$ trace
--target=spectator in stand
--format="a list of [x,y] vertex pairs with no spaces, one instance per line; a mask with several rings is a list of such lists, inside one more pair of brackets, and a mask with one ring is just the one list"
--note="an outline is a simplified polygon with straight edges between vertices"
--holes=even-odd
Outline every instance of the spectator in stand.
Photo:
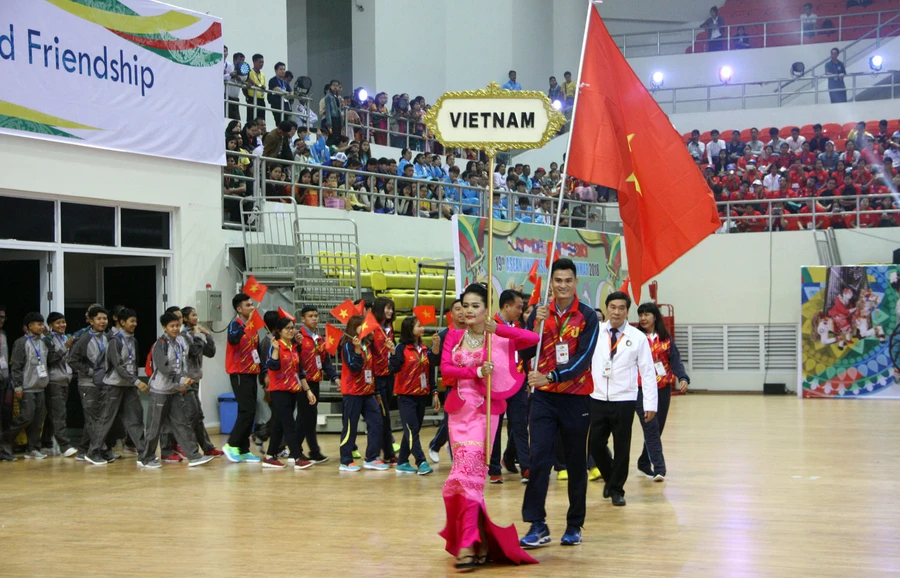
[[791,135],[786,141],[792,154],[796,155],[801,154],[802,146],[806,141],[805,137],[801,136],[799,127],[793,127],[791,130]]
[[276,126],[283,120],[283,114],[281,111],[285,109],[290,110],[290,106],[288,102],[284,100],[282,95],[290,94],[290,87],[289,82],[285,79],[286,65],[282,62],[277,62],[274,68],[275,72],[275,77],[271,78],[268,83],[269,94],[266,96],[273,115]]
[[801,145],[801,149],[799,153],[795,158],[799,159],[802,166],[808,170],[812,170],[818,158],[817,154],[811,151],[809,142],[805,142]]
[[429,178],[429,165],[427,162],[425,154],[420,153],[415,156],[413,164],[414,173],[413,174],[414,178],[423,179]]
[[816,36],[817,20],[817,15],[812,12],[813,7],[811,2],[803,5],[803,11],[800,16],[802,34],[809,38]]
[[374,134],[374,139],[375,143],[382,146],[386,146],[388,141],[387,136],[389,113],[386,105],[388,97],[387,93],[381,92],[376,95],[375,101],[370,107],[371,126],[375,129]]
[[785,169],[791,166],[793,159],[793,155],[790,151],[789,144],[785,141],[780,144],[780,150],[777,156],[777,163],[781,169]]
[[825,152],[825,144],[831,140],[823,134],[823,126],[818,123],[813,126],[814,135],[810,142],[810,151],[817,153],[821,153]]
[[557,84],[556,76],[551,76],[549,79],[549,83],[548,96],[551,102],[551,103],[558,100],[561,104],[565,102],[565,96],[561,86]]
[[291,146],[292,140],[298,128],[296,123],[289,120],[285,120],[280,122],[274,131],[270,132],[266,137],[263,144],[263,151],[262,156],[268,158],[276,158],[286,160],[292,160],[294,156]]
[[884,161],[891,161],[892,168],[900,162],[900,134],[895,132],[891,139],[890,146],[886,151],[884,155]]
[[340,95],[341,89],[340,81],[332,80],[330,84],[330,90],[325,96],[325,109],[322,123],[324,128],[328,134],[327,143],[330,146],[336,143],[342,135],[343,121],[342,111],[343,109],[343,101]]
[[714,5],[709,12],[709,18],[700,25],[707,32],[708,44],[708,52],[725,50],[724,29],[725,21],[718,13],[718,8]]
[[726,146],[726,151],[730,162],[736,162],[744,155],[744,151],[747,145],[740,140],[740,130],[733,130],[731,141]]
[[710,131],[711,141],[705,145],[706,149],[706,156],[707,162],[711,164],[715,162],[719,156],[719,152],[726,149],[726,143],[725,143],[719,139],[719,132],[716,128]]
[[392,104],[391,116],[389,122],[391,134],[390,136],[391,146],[397,148],[403,148],[408,147],[408,140],[407,135],[409,131],[409,98],[407,94],[397,95],[397,97]]
[[838,58],[841,51],[837,48],[831,48],[831,59],[825,65],[825,75],[828,79],[828,86],[831,103],[843,103],[847,102],[846,89],[844,82],[844,78],[846,71],[844,64]]
[[245,84],[247,80],[247,76],[240,73],[240,68],[245,60],[245,55],[240,52],[234,54],[232,63],[227,62],[228,50],[225,46],[223,57],[225,64],[224,72],[225,92],[228,101],[227,108],[227,117],[234,120],[240,121],[239,106],[241,91],[241,85]]
[[706,149],[705,144],[699,141],[700,132],[697,128],[692,131],[690,140],[687,145],[688,152],[696,161],[700,161],[704,158]]
[[517,91],[521,91],[522,89],[521,85],[516,81],[517,76],[516,71],[510,70],[508,74],[509,79],[501,88],[508,90]]
[[499,161],[495,166],[493,177],[494,181],[494,187],[497,189],[506,189],[507,185],[506,164]]
[[718,176],[723,176],[728,169],[726,168],[730,165],[727,155],[727,151],[723,148],[719,153],[718,157],[713,160],[715,173]]
[[752,47],[744,26],[738,26],[736,33],[733,37],[732,44],[732,49],[735,50],[749,49]]
[[830,141],[825,141],[825,152],[818,155],[818,160],[822,162],[824,169],[832,171],[836,168],[837,164],[841,157],[835,150],[834,143]]
[[877,227],[891,227],[900,226],[900,212],[891,212],[896,210],[891,197],[887,197],[882,200],[882,210]]
[[564,74],[564,83],[562,84],[562,88],[565,98],[565,108],[569,109],[573,107],[577,87],[575,83],[572,79],[572,75],[570,71],[566,71]]
[[841,160],[848,164],[855,164],[859,160],[860,156],[860,152],[856,150],[856,146],[855,141],[851,140],[847,140],[845,144],[845,150],[840,156],[840,160]]
[[762,184],[765,190],[769,192],[774,192],[779,190],[780,186],[779,184],[782,178],[779,173],[777,163],[771,163],[767,169],[767,173],[763,179]]
[[758,139],[759,133],[759,129],[755,128],[751,128],[750,135],[750,139],[746,145],[750,150],[753,155],[757,157],[763,153],[765,145],[762,141]]
[[253,65],[252,69],[249,73],[248,78],[247,102],[251,105],[248,109],[247,116],[247,121],[250,122],[251,118],[265,119],[265,95],[266,79],[262,69],[264,63],[264,59],[263,55],[257,53],[252,56]]
[[865,149],[868,145],[870,139],[875,139],[870,133],[866,132],[866,121],[861,121],[856,124],[855,128],[851,130],[847,137],[849,141],[853,141],[856,149],[861,150]]
[[888,120],[879,120],[879,130],[877,134],[873,135],[876,142],[881,145],[886,149],[890,146],[891,136],[887,129],[888,124]]
[[777,152],[781,151],[781,144],[787,142],[787,141],[779,137],[779,129],[775,127],[771,127],[769,131],[770,141],[766,143],[766,146],[772,146],[773,151]]
[[424,138],[426,128],[424,124],[424,119],[425,113],[421,106],[420,96],[411,103],[409,114],[410,120],[409,133],[416,136],[410,139],[410,146],[413,150],[420,151],[425,151],[425,145]]

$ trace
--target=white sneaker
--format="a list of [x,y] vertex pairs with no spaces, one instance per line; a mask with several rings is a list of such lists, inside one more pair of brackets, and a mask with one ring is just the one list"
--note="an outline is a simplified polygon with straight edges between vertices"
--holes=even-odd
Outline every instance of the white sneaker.
[[439,463],[440,461],[440,457],[438,452],[433,450],[434,449],[429,448],[428,453],[430,459],[432,463]]
[[290,457],[290,453],[289,449],[285,448],[281,453],[279,453],[278,457],[283,459],[287,459]]
[[139,467],[151,469],[158,469],[162,467],[162,464],[158,457],[146,463],[139,460],[136,463]]
[[57,450],[53,447],[47,447],[45,448],[41,448],[40,452],[44,454],[49,457],[50,456],[59,456],[60,454],[58,450]]
[[214,456],[203,455],[199,458],[195,459],[189,461],[188,466],[190,467],[199,466],[207,463],[213,460]]
[[69,447],[62,455],[65,457],[71,457],[77,454],[77,448],[73,447]]
[[41,460],[46,458],[48,455],[38,450],[32,450],[25,453],[24,456],[25,459],[34,459]]

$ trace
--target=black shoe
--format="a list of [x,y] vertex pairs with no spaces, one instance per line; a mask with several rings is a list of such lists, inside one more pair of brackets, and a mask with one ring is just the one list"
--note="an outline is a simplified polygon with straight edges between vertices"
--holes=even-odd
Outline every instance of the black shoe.
[[610,493],[608,484],[604,484],[603,494],[603,498],[605,498],[605,499],[610,497]]
[[611,494],[611,498],[613,506],[626,506],[626,501],[623,495],[616,493]]
[[14,455],[5,451],[0,451],[0,461],[7,461],[11,462],[16,460],[15,459]]
[[637,469],[648,478],[652,479],[654,476],[651,465],[645,465],[638,462]]

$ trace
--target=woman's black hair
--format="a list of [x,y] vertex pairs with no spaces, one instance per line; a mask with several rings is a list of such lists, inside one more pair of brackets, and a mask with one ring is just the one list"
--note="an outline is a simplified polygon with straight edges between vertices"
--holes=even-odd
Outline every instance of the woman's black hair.
[[413,332],[418,319],[413,315],[412,315],[405,318],[401,324],[400,335],[400,343],[407,344],[415,344],[420,342],[419,338],[415,336]]
[[[655,303],[649,302],[645,302],[638,306],[638,314],[649,313],[653,314],[654,318],[654,331],[662,342],[670,339],[670,335],[662,319],[662,316],[658,307]],[[646,332],[639,324],[638,328],[642,331]]]
[[486,306],[488,301],[488,295],[486,287],[480,283],[475,283],[468,285],[460,296],[461,302],[466,294],[473,294],[478,295]]
[[[382,297],[377,297],[372,304],[372,312],[377,321],[382,324],[386,322],[393,324],[396,314],[396,307],[392,299]],[[388,305],[390,305],[392,309],[392,313],[390,318],[385,318],[385,310]]]
[[286,317],[280,317],[273,325],[272,330],[272,334],[273,338],[277,340],[281,338],[281,331],[285,329],[289,324],[293,323],[293,321]]
[[[364,322],[365,318],[360,315],[354,315],[348,319],[344,335],[342,337],[340,343],[341,349],[346,343],[351,343],[356,334],[357,330]],[[371,333],[361,341],[365,342],[372,339],[372,335]]]

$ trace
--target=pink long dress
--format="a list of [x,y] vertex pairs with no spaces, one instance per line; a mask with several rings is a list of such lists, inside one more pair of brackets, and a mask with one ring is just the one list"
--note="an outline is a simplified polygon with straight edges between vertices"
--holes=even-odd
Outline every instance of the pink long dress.
[[[448,413],[449,434],[453,457],[453,465],[442,491],[447,517],[446,527],[439,533],[446,541],[446,552],[458,557],[460,549],[478,546],[481,541],[479,522],[483,522],[490,558],[494,561],[507,561],[517,564],[538,562],[519,546],[518,535],[514,525],[503,527],[495,525],[489,518],[484,499],[484,488],[487,471],[485,460],[486,421],[485,382],[477,376],[477,370],[484,362],[485,350],[470,352],[460,346],[464,331],[450,330],[445,341],[441,366],[442,376],[456,378],[457,384],[448,395],[445,409]],[[539,339],[535,333],[498,324],[497,332],[492,338],[494,370],[492,378],[492,419],[491,448],[497,432],[498,415],[505,410],[505,400],[521,388],[525,377],[518,372],[514,361],[515,351],[535,345]]]

